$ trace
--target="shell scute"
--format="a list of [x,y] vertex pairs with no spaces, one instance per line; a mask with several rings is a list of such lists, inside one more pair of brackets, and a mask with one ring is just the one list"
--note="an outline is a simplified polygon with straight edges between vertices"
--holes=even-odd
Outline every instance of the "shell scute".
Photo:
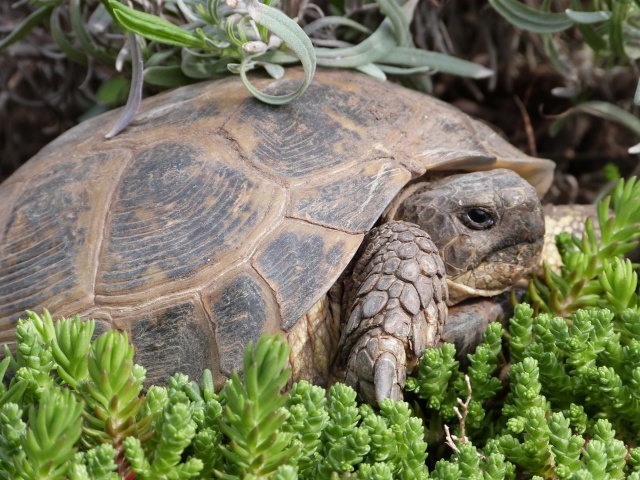
[[[45,307],[52,309],[69,305],[81,308],[92,304],[95,269],[94,264],[105,214],[107,199],[120,166],[114,159],[128,158],[126,152],[117,151],[109,153],[95,153],[78,160],[65,161],[59,156],[54,156],[55,163],[47,162],[46,168],[33,175],[28,182],[16,182],[15,195],[6,207],[8,212],[6,221],[2,227],[2,253],[0,257],[0,318],[10,318],[14,320],[26,309],[35,309]],[[6,331],[3,319],[2,331]]]
[[166,382],[168,372],[180,372],[188,375],[192,379],[198,381],[201,377],[204,368],[211,368],[218,363],[216,344],[210,322],[201,303],[197,297],[188,297],[175,300],[168,304],[144,310],[138,313],[129,313],[121,320],[117,318],[112,319],[117,323],[125,321],[125,328],[129,331],[136,350],[135,361],[147,368],[147,378],[155,382]]
[[391,159],[383,158],[360,163],[345,173],[341,171],[328,177],[322,176],[316,184],[306,187],[293,189],[291,217],[299,218],[355,233],[363,233],[370,229],[390,202],[411,178],[411,174]]
[[279,228],[265,240],[253,257],[252,263],[256,269],[276,293],[281,310],[282,329],[288,331],[333,284],[354,254],[362,240],[363,235],[353,235],[294,220],[285,220]]
[[217,281],[209,288],[204,290],[202,294],[205,306],[213,321],[220,360],[219,366],[221,374],[228,376],[235,370],[242,368],[244,349],[248,342],[252,340],[256,342],[264,331],[275,332],[279,318],[277,305],[270,289],[256,274],[249,269],[245,269],[239,273],[234,273],[222,281]]
[[[394,123],[404,123],[409,117],[410,113],[387,97],[369,97],[361,91],[352,93],[323,82],[317,82],[312,84],[301,98],[290,104],[275,108],[253,99],[246,101],[241,108],[224,126],[225,131],[230,132],[250,162],[258,167],[285,179],[297,179],[329,171],[363,157],[363,152],[373,148],[372,140],[386,138]],[[291,80],[284,80],[271,87],[272,91],[289,90],[293,87]],[[386,112],[383,116],[391,121],[382,121],[378,112]]]
[[142,108],[132,123],[130,129],[126,131],[127,135],[135,134],[135,130],[154,128],[167,128],[188,126],[197,121],[219,117],[224,110],[219,101],[209,101],[203,97],[202,89],[197,86],[189,86],[184,88],[173,90],[153,97],[144,103]]
[[123,175],[111,206],[96,287],[96,295],[112,298],[142,292],[147,292],[155,287],[161,290],[177,289],[176,283],[210,272],[217,274],[234,265],[240,255],[230,255],[230,251],[239,249],[253,236],[259,235],[274,203],[275,186],[231,167],[215,154],[204,153],[188,144],[167,141],[148,148],[138,153],[130,169]]

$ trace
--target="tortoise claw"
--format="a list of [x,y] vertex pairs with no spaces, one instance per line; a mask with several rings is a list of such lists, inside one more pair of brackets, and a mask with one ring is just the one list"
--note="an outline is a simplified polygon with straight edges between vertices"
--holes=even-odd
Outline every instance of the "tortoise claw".
[[[375,399],[377,403],[387,398],[398,400],[403,400],[402,388],[404,387],[404,381],[399,385],[397,371],[399,368],[404,374],[405,370],[404,365],[398,365],[395,356],[385,351],[377,360],[375,364],[374,371]],[[406,378],[406,374],[401,376]]]
[[346,382],[358,392],[364,401],[373,404],[377,404],[387,398],[402,400],[403,396],[402,392],[406,378],[406,356],[404,343],[399,339],[384,335],[379,329],[368,332],[358,342],[352,351],[347,365]]

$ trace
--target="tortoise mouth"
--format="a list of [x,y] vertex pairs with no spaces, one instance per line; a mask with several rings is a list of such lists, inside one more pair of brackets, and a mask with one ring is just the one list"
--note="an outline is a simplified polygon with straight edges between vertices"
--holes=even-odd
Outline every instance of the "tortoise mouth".
[[501,289],[482,289],[470,287],[462,283],[458,283],[452,280],[447,279],[447,283],[449,291],[449,299],[447,303],[448,306],[452,306],[462,302],[463,301],[470,298],[483,297],[492,297],[509,290],[512,286],[508,286]]
[[519,280],[528,275],[536,268],[539,263],[544,240],[540,239],[532,243],[528,242],[516,244],[492,253],[488,256],[475,267],[455,276],[447,275],[447,282],[449,289],[449,298],[448,305],[454,305],[468,298],[479,297],[491,297],[504,292],[514,287]]

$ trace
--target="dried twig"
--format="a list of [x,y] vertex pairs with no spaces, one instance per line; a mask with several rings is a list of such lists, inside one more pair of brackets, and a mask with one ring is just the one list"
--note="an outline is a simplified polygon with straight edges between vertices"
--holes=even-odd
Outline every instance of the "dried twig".
[[447,425],[444,426],[446,437],[445,443],[451,447],[455,452],[459,453],[459,449],[455,445],[454,440],[464,444],[470,442],[465,432],[465,421],[468,411],[468,407],[471,400],[472,392],[469,376],[465,374],[465,380],[467,387],[468,394],[467,395],[466,401],[463,402],[459,397],[457,401],[462,408],[462,414],[458,408],[459,407],[454,407],[453,409],[460,421],[461,436],[459,437],[451,434]]

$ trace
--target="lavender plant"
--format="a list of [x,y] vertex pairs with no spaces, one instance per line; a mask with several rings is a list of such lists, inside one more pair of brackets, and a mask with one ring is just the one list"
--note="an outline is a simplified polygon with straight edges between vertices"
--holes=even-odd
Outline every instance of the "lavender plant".
[[[481,65],[439,53],[416,48],[411,40],[410,25],[417,2],[402,0],[376,0],[376,5],[383,15],[383,21],[374,32],[346,17],[323,16],[303,29],[299,24],[277,8],[274,0],[166,0],[153,3],[137,0],[131,6],[117,0],[86,1],[72,0],[68,5],[60,0],[32,0],[39,8],[11,33],[0,40],[0,50],[22,39],[41,21],[48,20],[51,33],[57,47],[72,60],[85,65],[95,61],[113,67],[131,69],[131,86],[125,110],[107,137],[115,136],[131,122],[139,106],[143,83],[164,87],[173,87],[208,78],[217,78],[230,74],[239,74],[248,90],[261,101],[272,104],[288,103],[301,95],[312,81],[316,65],[337,68],[354,68],[382,79],[388,74],[401,75],[438,71],[473,78],[485,78],[493,73]],[[261,67],[275,79],[284,76],[284,66],[300,62],[305,72],[304,80],[295,91],[279,96],[261,92],[250,83],[246,72]],[[331,47],[314,45],[312,38],[335,26],[368,33],[368,37],[356,46],[340,41]],[[72,29],[65,31],[63,23],[69,23]]]
[[[552,11],[553,2],[547,0],[535,3],[516,0],[489,0],[490,6],[508,22],[532,35],[540,36],[544,52],[551,67],[564,77],[566,86],[554,89],[553,93],[559,96],[573,98],[576,105],[550,125],[550,132],[553,136],[561,130],[570,116],[581,113],[589,114],[614,121],[630,129],[636,134],[640,134],[640,120],[626,109],[612,103],[603,101],[584,101],[586,86],[602,83],[600,71],[605,70],[608,77],[614,68],[626,68],[634,72],[634,63],[640,56],[638,45],[640,38],[638,23],[640,16],[640,3],[633,1],[617,1],[603,0],[558,2],[562,11]],[[633,102],[640,106],[640,82],[638,82]],[[629,148],[629,153],[639,153],[639,144]],[[574,48],[576,35],[581,41]],[[629,91],[629,104],[632,95]]]

